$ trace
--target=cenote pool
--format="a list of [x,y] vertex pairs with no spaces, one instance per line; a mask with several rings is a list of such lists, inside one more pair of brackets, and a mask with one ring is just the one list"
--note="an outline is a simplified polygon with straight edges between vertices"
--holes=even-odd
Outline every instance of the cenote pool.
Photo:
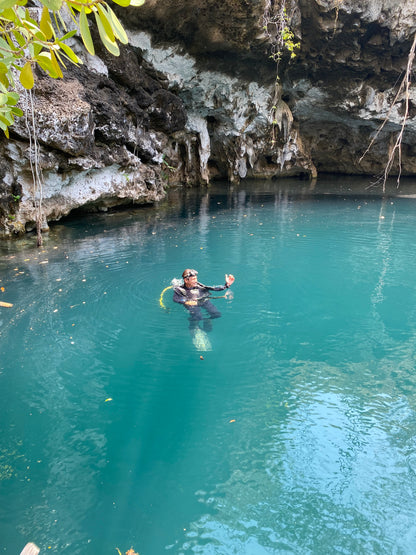
[[[416,183],[409,184],[405,196],[378,196],[372,189],[359,194],[366,184],[342,181],[318,183],[313,191],[306,182],[249,184],[171,193],[169,201],[159,206],[70,220],[54,225],[40,250],[32,238],[0,244],[0,300],[13,303],[13,308],[0,308],[0,553],[17,555],[28,541],[36,542],[42,554],[91,555],[124,553],[131,547],[141,555],[390,554],[416,553],[416,196]],[[172,302],[170,289],[159,303],[161,292],[187,267],[198,269],[201,283],[223,284],[225,272],[235,274],[234,298],[212,300],[222,313],[209,334],[212,350],[201,353],[194,348],[184,308]]]

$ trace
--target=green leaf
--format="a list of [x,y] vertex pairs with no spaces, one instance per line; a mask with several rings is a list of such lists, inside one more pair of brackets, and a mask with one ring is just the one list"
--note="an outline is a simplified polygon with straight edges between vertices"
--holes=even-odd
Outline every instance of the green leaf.
[[29,49],[31,50],[31,54],[33,58],[35,58],[39,55],[43,48],[43,44],[39,42],[35,41],[33,43],[29,45]]
[[9,70],[7,66],[2,62],[0,62],[0,74],[6,74]]
[[51,50],[50,52],[52,65],[58,78],[63,78],[63,74],[56,57],[54,52]]
[[99,0],[91,0],[91,3],[87,0],[78,0],[74,2],[70,0],[65,0],[66,4],[70,10],[74,9],[80,12],[80,11],[84,10],[86,14],[88,14],[92,12],[92,8],[95,8],[95,6],[98,1]]
[[49,10],[54,11],[58,11],[61,9],[62,5],[62,0],[41,0],[42,4]]
[[1,17],[6,20],[9,21],[15,21],[16,17],[16,13],[15,13],[14,9],[10,8],[8,9],[2,10]]
[[38,23],[31,17],[29,9],[25,8],[24,13],[25,24],[35,30],[39,29],[38,28]]
[[8,94],[7,92],[7,103],[11,106],[12,106],[16,105],[19,100],[20,97],[18,93],[13,92],[9,92]]
[[126,33],[122,25],[110,6],[107,5],[107,12],[111,22],[112,27],[116,36],[120,41],[123,45],[128,43],[128,38]]
[[59,76],[56,72],[54,65],[52,61],[51,54],[50,52],[44,52],[46,51],[42,52],[36,57],[36,61],[43,70],[48,73],[49,76],[55,79],[59,77]]
[[[59,45],[55,45],[56,47],[53,52],[53,53],[56,57],[56,59],[59,65],[66,69],[67,69],[63,59],[63,56],[61,56],[62,52],[61,47],[60,49]],[[63,75],[62,76],[63,78]]]
[[14,105],[11,109],[11,111],[14,115],[18,117],[22,117],[24,114],[23,110],[15,106]]
[[6,121],[0,115],[0,129],[2,129],[8,138],[8,125]]
[[27,41],[26,40],[18,30],[14,29],[13,30],[13,35],[19,45],[19,46],[23,47],[25,46]]
[[14,121],[14,119],[10,109],[4,112],[3,111],[3,115],[4,119],[8,125],[12,125]]
[[[60,11],[56,12],[54,12],[54,19],[56,27],[59,31],[60,31],[61,26],[64,31],[67,31],[67,27],[65,22],[62,16]],[[72,11],[67,5],[69,12],[71,16],[74,20],[76,22],[72,15]]]
[[123,7],[128,7],[130,5],[130,1],[132,0],[113,0],[114,3]]
[[19,79],[23,87],[28,90],[33,88],[34,82],[33,72],[32,71],[30,62],[26,62],[21,71]]
[[0,105],[3,105],[7,103],[8,98],[7,94],[4,93],[0,93]]
[[13,7],[17,2],[16,0],[0,0],[0,10],[2,10]]
[[[8,51],[13,55],[20,50],[13,42],[9,34],[5,34],[7,47]],[[26,32],[24,31],[26,30],[22,29],[23,32]]]
[[73,30],[67,33],[62,37],[61,37],[60,41],[63,41],[73,37],[78,32],[75,30]]
[[60,41],[58,43],[60,47],[66,56],[75,64],[82,64],[82,60],[77,56],[69,46],[64,43]]
[[97,8],[99,16],[100,21],[101,21],[105,33],[110,40],[111,42],[115,42],[115,38],[114,33],[106,12],[100,4],[97,4]]
[[0,38],[0,48],[3,52],[4,50],[8,52],[10,51],[10,49],[9,44],[1,37]]
[[10,86],[10,83],[6,75],[7,74],[4,74],[0,73],[0,84],[7,88],[11,87]]
[[87,50],[91,55],[95,54],[94,46],[93,43],[84,7],[83,6],[80,13],[79,22],[80,30],[82,39],[85,46]]
[[136,7],[140,7],[141,6],[145,3],[145,0],[131,0],[130,6]]
[[103,44],[108,51],[115,56],[117,56],[120,54],[119,49],[115,41],[110,39],[106,33],[106,32],[98,12],[94,12],[95,17],[100,37]]
[[47,40],[51,39],[54,33],[54,32],[49,12],[48,8],[44,5],[42,12],[42,16],[40,22],[40,28]]

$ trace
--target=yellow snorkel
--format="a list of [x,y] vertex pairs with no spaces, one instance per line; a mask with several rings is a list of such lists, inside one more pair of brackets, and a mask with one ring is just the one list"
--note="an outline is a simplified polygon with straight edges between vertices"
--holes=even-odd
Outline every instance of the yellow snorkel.
[[173,288],[173,285],[171,285],[167,287],[162,290],[159,300],[160,307],[164,309],[164,310],[168,310],[163,301],[163,298],[166,291]]

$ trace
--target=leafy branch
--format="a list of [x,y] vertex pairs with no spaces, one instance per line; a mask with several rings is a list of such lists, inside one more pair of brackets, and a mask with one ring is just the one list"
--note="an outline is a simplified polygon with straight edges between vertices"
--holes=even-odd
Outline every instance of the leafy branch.
[[290,19],[287,13],[286,6],[286,0],[280,0],[277,6],[271,1],[267,2],[265,8],[263,15],[263,29],[271,45],[271,53],[269,57],[277,64],[277,75],[276,79],[279,80],[278,71],[278,66],[283,54],[284,50],[289,51],[291,59],[296,57],[296,50],[300,48],[300,42],[295,42],[295,36],[290,27]]
[[281,99],[281,90],[279,72],[279,65],[285,50],[290,53],[290,59],[296,58],[296,50],[300,48],[300,42],[295,42],[295,35],[290,26],[291,20],[286,9],[286,0],[281,0],[277,2],[269,0],[266,3],[263,15],[263,29],[271,46],[270,59],[276,63],[276,73],[275,90],[270,117],[272,125],[272,136],[271,143],[274,148],[277,144],[278,135],[281,133],[285,141],[293,118],[289,109]]
[[[81,60],[67,43],[78,31],[86,49],[91,55],[95,54],[88,15],[93,14],[100,38],[104,46],[111,54],[118,56],[120,52],[118,43],[127,44],[128,37],[121,23],[108,3],[103,0],[39,0],[41,7],[41,18],[36,18],[40,10],[26,8],[27,0],[0,0],[0,128],[9,138],[9,128],[14,122],[16,117],[21,117],[24,113],[17,105],[20,98],[16,85],[16,76],[24,89],[30,90],[34,87],[35,79],[33,69],[38,64],[50,77],[55,79],[63,77],[62,69],[66,69],[66,63],[83,64]],[[111,0],[122,7],[142,5],[145,0]],[[68,30],[65,20],[68,14],[77,29]]]

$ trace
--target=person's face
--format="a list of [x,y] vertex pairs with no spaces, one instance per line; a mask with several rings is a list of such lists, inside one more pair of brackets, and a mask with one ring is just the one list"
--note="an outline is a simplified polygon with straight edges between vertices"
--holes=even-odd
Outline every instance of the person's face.
[[189,288],[194,287],[197,283],[197,277],[195,274],[184,279],[185,286]]

